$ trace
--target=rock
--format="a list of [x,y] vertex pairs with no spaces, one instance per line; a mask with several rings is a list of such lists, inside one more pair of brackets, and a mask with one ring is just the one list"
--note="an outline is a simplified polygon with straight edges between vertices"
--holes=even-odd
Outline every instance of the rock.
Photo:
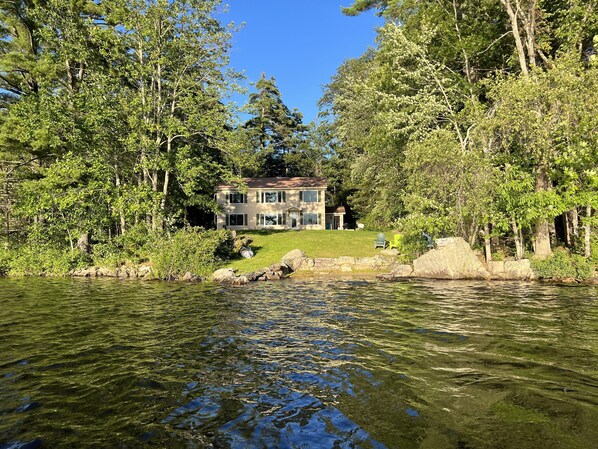
[[188,272],[186,272],[182,278],[183,282],[184,281],[190,282],[193,279],[194,275],[192,273]]
[[151,269],[149,266],[143,265],[138,268],[138,275],[140,278],[145,277],[151,275]]
[[359,258],[357,259],[355,264],[354,269],[358,271],[367,271],[372,270],[372,259],[374,258],[366,257],[362,257],[364,258]]
[[129,275],[127,270],[124,266],[116,270],[117,277],[122,278],[128,278]]
[[395,277],[407,277],[411,276],[413,272],[413,268],[411,265],[405,264],[395,264],[391,267],[391,271],[390,274]]
[[390,273],[384,273],[376,276],[376,278],[381,280],[388,281],[393,281],[404,280],[409,276],[404,276],[396,274]]
[[282,257],[281,262],[289,267],[293,271],[297,271],[298,268],[306,261],[307,257],[300,249],[294,249],[286,254]]
[[488,270],[492,276],[497,278],[501,278],[504,276],[505,270],[505,262],[503,261],[489,261],[487,262]]
[[245,276],[238,276],[240,277],[236,277],[231,281],[232,285],[244,285],[248,283],[249,281],[247,277]]
[[236,277],[235,273],[232,269],[228,268],[223,268],[215,271],[212,275],[212,281],[219,283],[232,283]]
[[245,274],[249,282],[253,282],[258,280],[258,279],[264,275],[264,271],[254,271],[256,272],[252,272]]
[[370,259],[371,270],[379,270],[383,269],[388,268],[392,265],[392,260],[387,257],[381,255],[377,255]]
[[281,276],[288,274],[292,271],[290,267],[287,265],[283,263],[275,263],[269,267],[269,270],[280,275]]
[[504,273],[506,279],[521,280],[530,280],[537,279],[537,277],[533,271],[531,265],[531,261],[528,259],[520,259],[522,260],[510,261],[504,261]]
[[394,249],[385,249],[381,250],[379,254],[383,256],[392,257],[396,257],[400,254],[399,253],[398,249],[392,248]]
[[242,246],[239,251],[240,255],[244,258],[250,258],[254,257],[254,253],[252,249],[250,247],[246,246]]
[[341,268],[341,272],[352,272],[353,270],[351,265],[342,265]]
[[315,258],[314,261],[314,269],[324,271],[335,271],[337,268],[337,259],[331,258]]
[[357,260],[353,257],[346,256],[342,256],[338,258],[337,261],[339,265],[355,265],[356,261]]
[[436,240],[437,248],[431,250],[418,258],[413,262],[414,276],[426,278],[447,279],[490,279],[490,274],[483,265],[465,240],[459,237],[440,239]]

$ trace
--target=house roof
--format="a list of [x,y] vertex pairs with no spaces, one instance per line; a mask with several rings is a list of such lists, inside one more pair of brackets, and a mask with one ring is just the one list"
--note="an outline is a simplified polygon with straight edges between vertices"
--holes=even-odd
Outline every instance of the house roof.
[[345,207],[343,206],[327,206],[325,210],[325,213],[328,214],[345,214],[346,212]]
[[[326,178],[320,177],[275,177],[273,178],[243,178],[243,181],[249,189],[286,189],[309,188],[327,188],[327,182]],[[235,189],[236,186],[229,184],[219,184],[217,187],[218,190],[224,190]]]

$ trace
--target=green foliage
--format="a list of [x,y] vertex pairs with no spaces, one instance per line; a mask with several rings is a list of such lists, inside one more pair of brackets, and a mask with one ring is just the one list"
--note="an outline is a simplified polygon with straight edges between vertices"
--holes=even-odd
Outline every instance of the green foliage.
[[563,249],[556,250],[553,256],[544,260],[532,259],[532,268],[539,277],[543,279],[555,280],[574,279],[580,281],[585,280],[592,276],[593,270],[591,262],[579,255],[575,254],[571,254],[567,251]]
[[11,255],[9,251],[3,246],[0,246],[0,276],[4,276],[7,275],[10,269]]
[[428,243],[422,232],[413,231],[409,232],[404,232],[398,243],[399,259],[405,263],[409,263],[424,253],[428,250]]
[[291,111],[283,102],[281,93],[273,77],[267,79],[263,73],[261,77],[255,84],[256,92],[250,93],[248,102],[242,110],[251,116],[244,124],[237,129],[237,146],[234,151],[227,153],[228,159],[240,176],[311,176],[315,175],[321,162],[322,154],[322,149],[314,145],[315,139],[311,138],[309,127],[302,123],[302,114],[296,109]]
[[172,235],[158,238],[152,243],[150,258],[154,274],[161,279],[170,279],[176,276],[181,276],[188,272],[204,277],[208,276],[220,265],[230,257],[233,245],[232,234],[228,231],[207,231],[200,228],[189,227],[180,230]]
[[0,251],[0,274],[9,274],[15,276],[38,276],[42,275],[57,276],[64,276],[74,269],[86,267],[90,265],[91,259],[86,255],[77,250],[70,251],[50,245],[33,245],[29,243],[12,250],[4,250]]

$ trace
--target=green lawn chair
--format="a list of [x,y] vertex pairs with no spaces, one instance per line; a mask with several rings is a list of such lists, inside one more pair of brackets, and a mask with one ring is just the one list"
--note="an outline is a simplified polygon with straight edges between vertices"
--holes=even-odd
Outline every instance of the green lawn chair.
[[383,233],[379,233],[376,238],[374,244],[374,249],[381,247],[384,249],[386,248],[386,243],[385,236]]
[[394,237],[393,241],[391,241],[389,245],[389,249],[396,248],[398,249],[401,245],[403,240],[403,234],[395,234]]

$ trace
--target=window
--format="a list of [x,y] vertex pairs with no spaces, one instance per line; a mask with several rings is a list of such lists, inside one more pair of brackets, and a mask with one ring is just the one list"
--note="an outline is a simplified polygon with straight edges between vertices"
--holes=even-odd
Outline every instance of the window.
[[269,213],[264,214],[256,214],[256,224],[259,226],[277,226],[286,224],[286,218],[285,214]]
[[320,200],[320,191],[312,190],[308,190],[304,191],[300,191],[300,201],[305,202],[312,203],[321,201]]
[[227,226],[245,226],[247,223],[247,218],[246,214],[227,214],[226,218],[226,222]]
[[313,213],[304,213],[303,216],[302,224],[305,225],[316,225],[321,224],[321,214]]
[[228,193],[228,202],[231,203],[247,203],[247,199],[246,195],[238,192]]
[[266,192],[256,192],[256,202],[261,203],[282,203],[286,202],[286,191],[268,191]]

